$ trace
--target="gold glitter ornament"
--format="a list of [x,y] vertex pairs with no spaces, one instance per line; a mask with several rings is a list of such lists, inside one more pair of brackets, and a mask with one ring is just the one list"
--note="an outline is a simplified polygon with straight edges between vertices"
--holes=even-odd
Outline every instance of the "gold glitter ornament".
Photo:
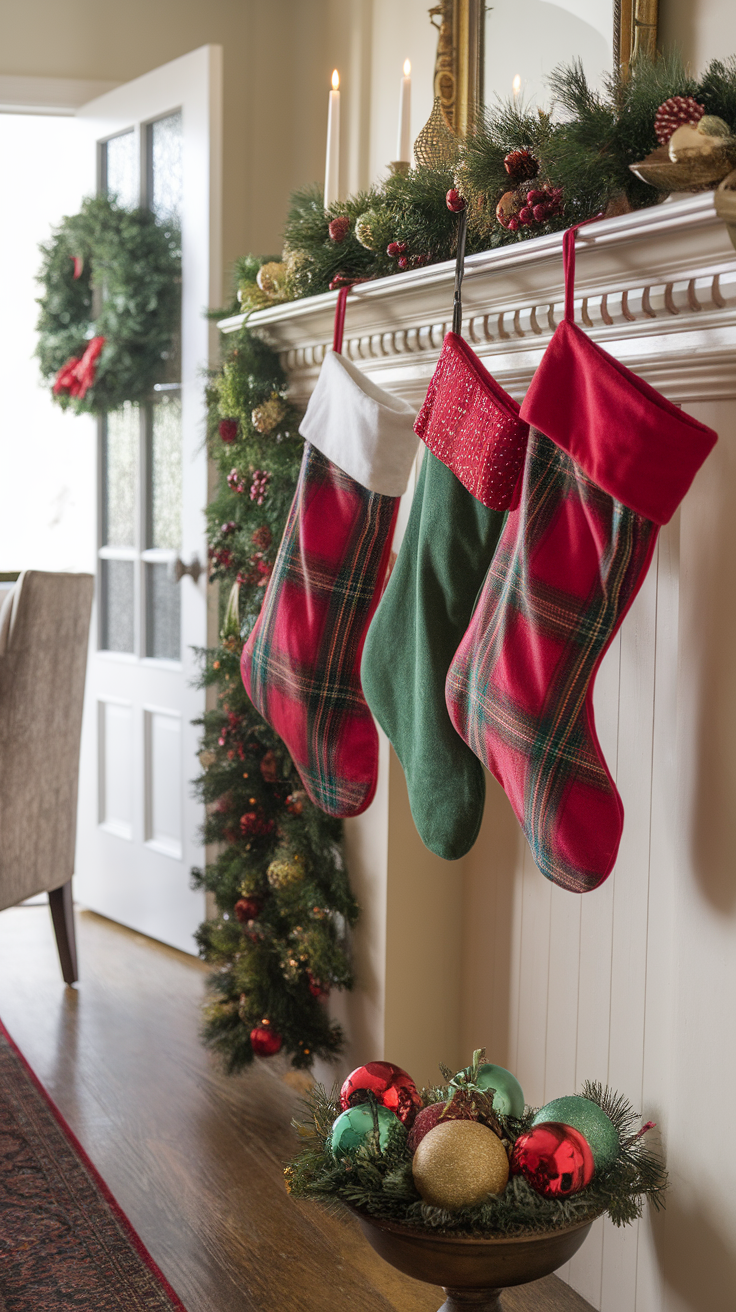
[[360,244],[365,248],[374,252],[378,251],[383,244],[379,233],[380,217],[375,210],[366,210],[355,222],[355,235]]
[[447,125],[442,109],[440,98],[436,96],[429,119],[418,135],[414,143],[414,159],[416,167],[436,168],[446,164],[452,164],[457,160],[459,149],[458,139]]
[[283,261],[270,261],[261,266],[256,279],[257,284],[261,291],[272,300],[281,299],[284,295],[285,289],[284,285],[287,277],[287,270]]
[[439,1124],[429,1131],[421,1141],[412,1160],[414,1182],[424,1202],[449,1211],[480,1204],[489,1196],[502,1193],[508,1181],[509,1171],[508,1157],[501,1141],[493,1131],[478,1122],[467,1120],[455,1120]]
[[267,871],[267,878],[270,886],[275,889],[284,889],[296,886],[304,879],[304,868],[294,860],[281,859],[277,858],[269,864]]
[[274,392],[269,399],[258,407],[253,409],[251,417],[254,428],[260,433],[265,435],[273,431],[281,422],[285,416],[287,411],[286,403]]

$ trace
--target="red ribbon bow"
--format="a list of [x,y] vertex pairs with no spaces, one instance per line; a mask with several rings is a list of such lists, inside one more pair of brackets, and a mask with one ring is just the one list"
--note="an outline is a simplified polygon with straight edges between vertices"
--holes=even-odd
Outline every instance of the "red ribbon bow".
[[71,357],[58,371],[53,387],[54,396],[64,394],[82,399],[93,384],[95,379],[97,361],[106,340],[103,336],[97,336],[91,339],[82,357]]

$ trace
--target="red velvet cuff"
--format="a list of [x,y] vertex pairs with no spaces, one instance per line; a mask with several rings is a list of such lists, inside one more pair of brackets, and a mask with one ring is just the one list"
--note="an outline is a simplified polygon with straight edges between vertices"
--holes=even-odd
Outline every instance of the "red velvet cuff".
[[521,409],[521,417],[546,435],[571,456],[600,488],[633,510],[660,525],[669,521],[717,439],[716,433],[678,408],[585,335],[577,326],[564,320],[558,327],[531,384]]
[[519,419],[519,406],[492,377],[472,350],[458,334],[448,332],[426,398],[414,425],[414,430],[427,446],[456,476],[467,490],[486,507],[498,511],[513,508],[519,492],[529,427]]

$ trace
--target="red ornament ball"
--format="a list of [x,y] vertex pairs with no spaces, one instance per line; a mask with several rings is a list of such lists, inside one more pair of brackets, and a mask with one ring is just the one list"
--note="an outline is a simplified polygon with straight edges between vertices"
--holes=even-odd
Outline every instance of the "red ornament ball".
[[221,440],[225,443],[229,444],[235,442],[238,436],[238,421],[233,418],[227,418],[220,421],[218,430]]
[[388,244],[386,251],[387,255],[391,258],[397,258],[405,254],[407,249],[406,243],[399,241],[393,241]]
[[350,230],[351,222],[348,216],[338,216],[329,223],[328,228],[330,239],[338,244],[343,242],[347,236]]
[[540,165],[533,155],[525,148],[510,152],[504,159],[504,167],[509,177],[520,182],[534,177],[538,174]]
[[570,1126],[557,1122],[545,1122],[534,1127],[528,1133],[520,1135],[513,1148],[510,1164],[511,1174],[522,1174],[535,1191],[547,1198],[564,1198],[586,1187],[594,1175],[594,1159],[589,1145],[581,1133]]
[[261,1025],[254,1028],[250,1034],[251,1045],[255,1055],[264,1057],[274,1055],[281,1049],[283,1041],[281,1035],[271,1028],[269,1021],[263,1021]]
[[234,910],[236,918],[239,923],[243,924],[249,921],[256,919],[259,914],[263,904],[259,898],[252,896],[248,897],[240,898],[235,904]]
[[697,124],[705,113],[705,106],[699,103],[691,96],[673,96],[666,101],[657,109],[654,120],[654,131],[660,146],[668,143],[674,131],[684,124]]
[[421,1105],[421,1100],[415,1084],[406,1071],[391,1062],[375,1061],[355,1069],[346,1079],[340,1092],[340,1103],[342,1111],[368,1101],[368,1095],[373,1094],[377,1102],[396,1114],[406,1127],[410,1128]]
[[443,1117],[447,1102],[437,1102],[420,1110],[417,1114],[409,1134],[407,1142],[408,1151],[413,1154],[426,1134],[437,1125],[452,1120],[476,1120],[477,1118],[472,1111],[466,1108],[457,1110],[453,1108]]
[[452,212],[456,213],[460,212],[466,208],[466,201],[455,188],[451,188],[446,194],[446,200],[447,208]]

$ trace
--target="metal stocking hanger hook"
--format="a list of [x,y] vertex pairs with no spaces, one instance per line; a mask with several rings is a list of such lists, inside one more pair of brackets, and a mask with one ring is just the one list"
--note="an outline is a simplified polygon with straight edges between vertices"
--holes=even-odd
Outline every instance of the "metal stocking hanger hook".
[[464,270],[464,264],[467,229],[467,205],[459,212],[454,293],[452,331],[458,335],[461,335],[462,315],[462,297],[461,293]]

